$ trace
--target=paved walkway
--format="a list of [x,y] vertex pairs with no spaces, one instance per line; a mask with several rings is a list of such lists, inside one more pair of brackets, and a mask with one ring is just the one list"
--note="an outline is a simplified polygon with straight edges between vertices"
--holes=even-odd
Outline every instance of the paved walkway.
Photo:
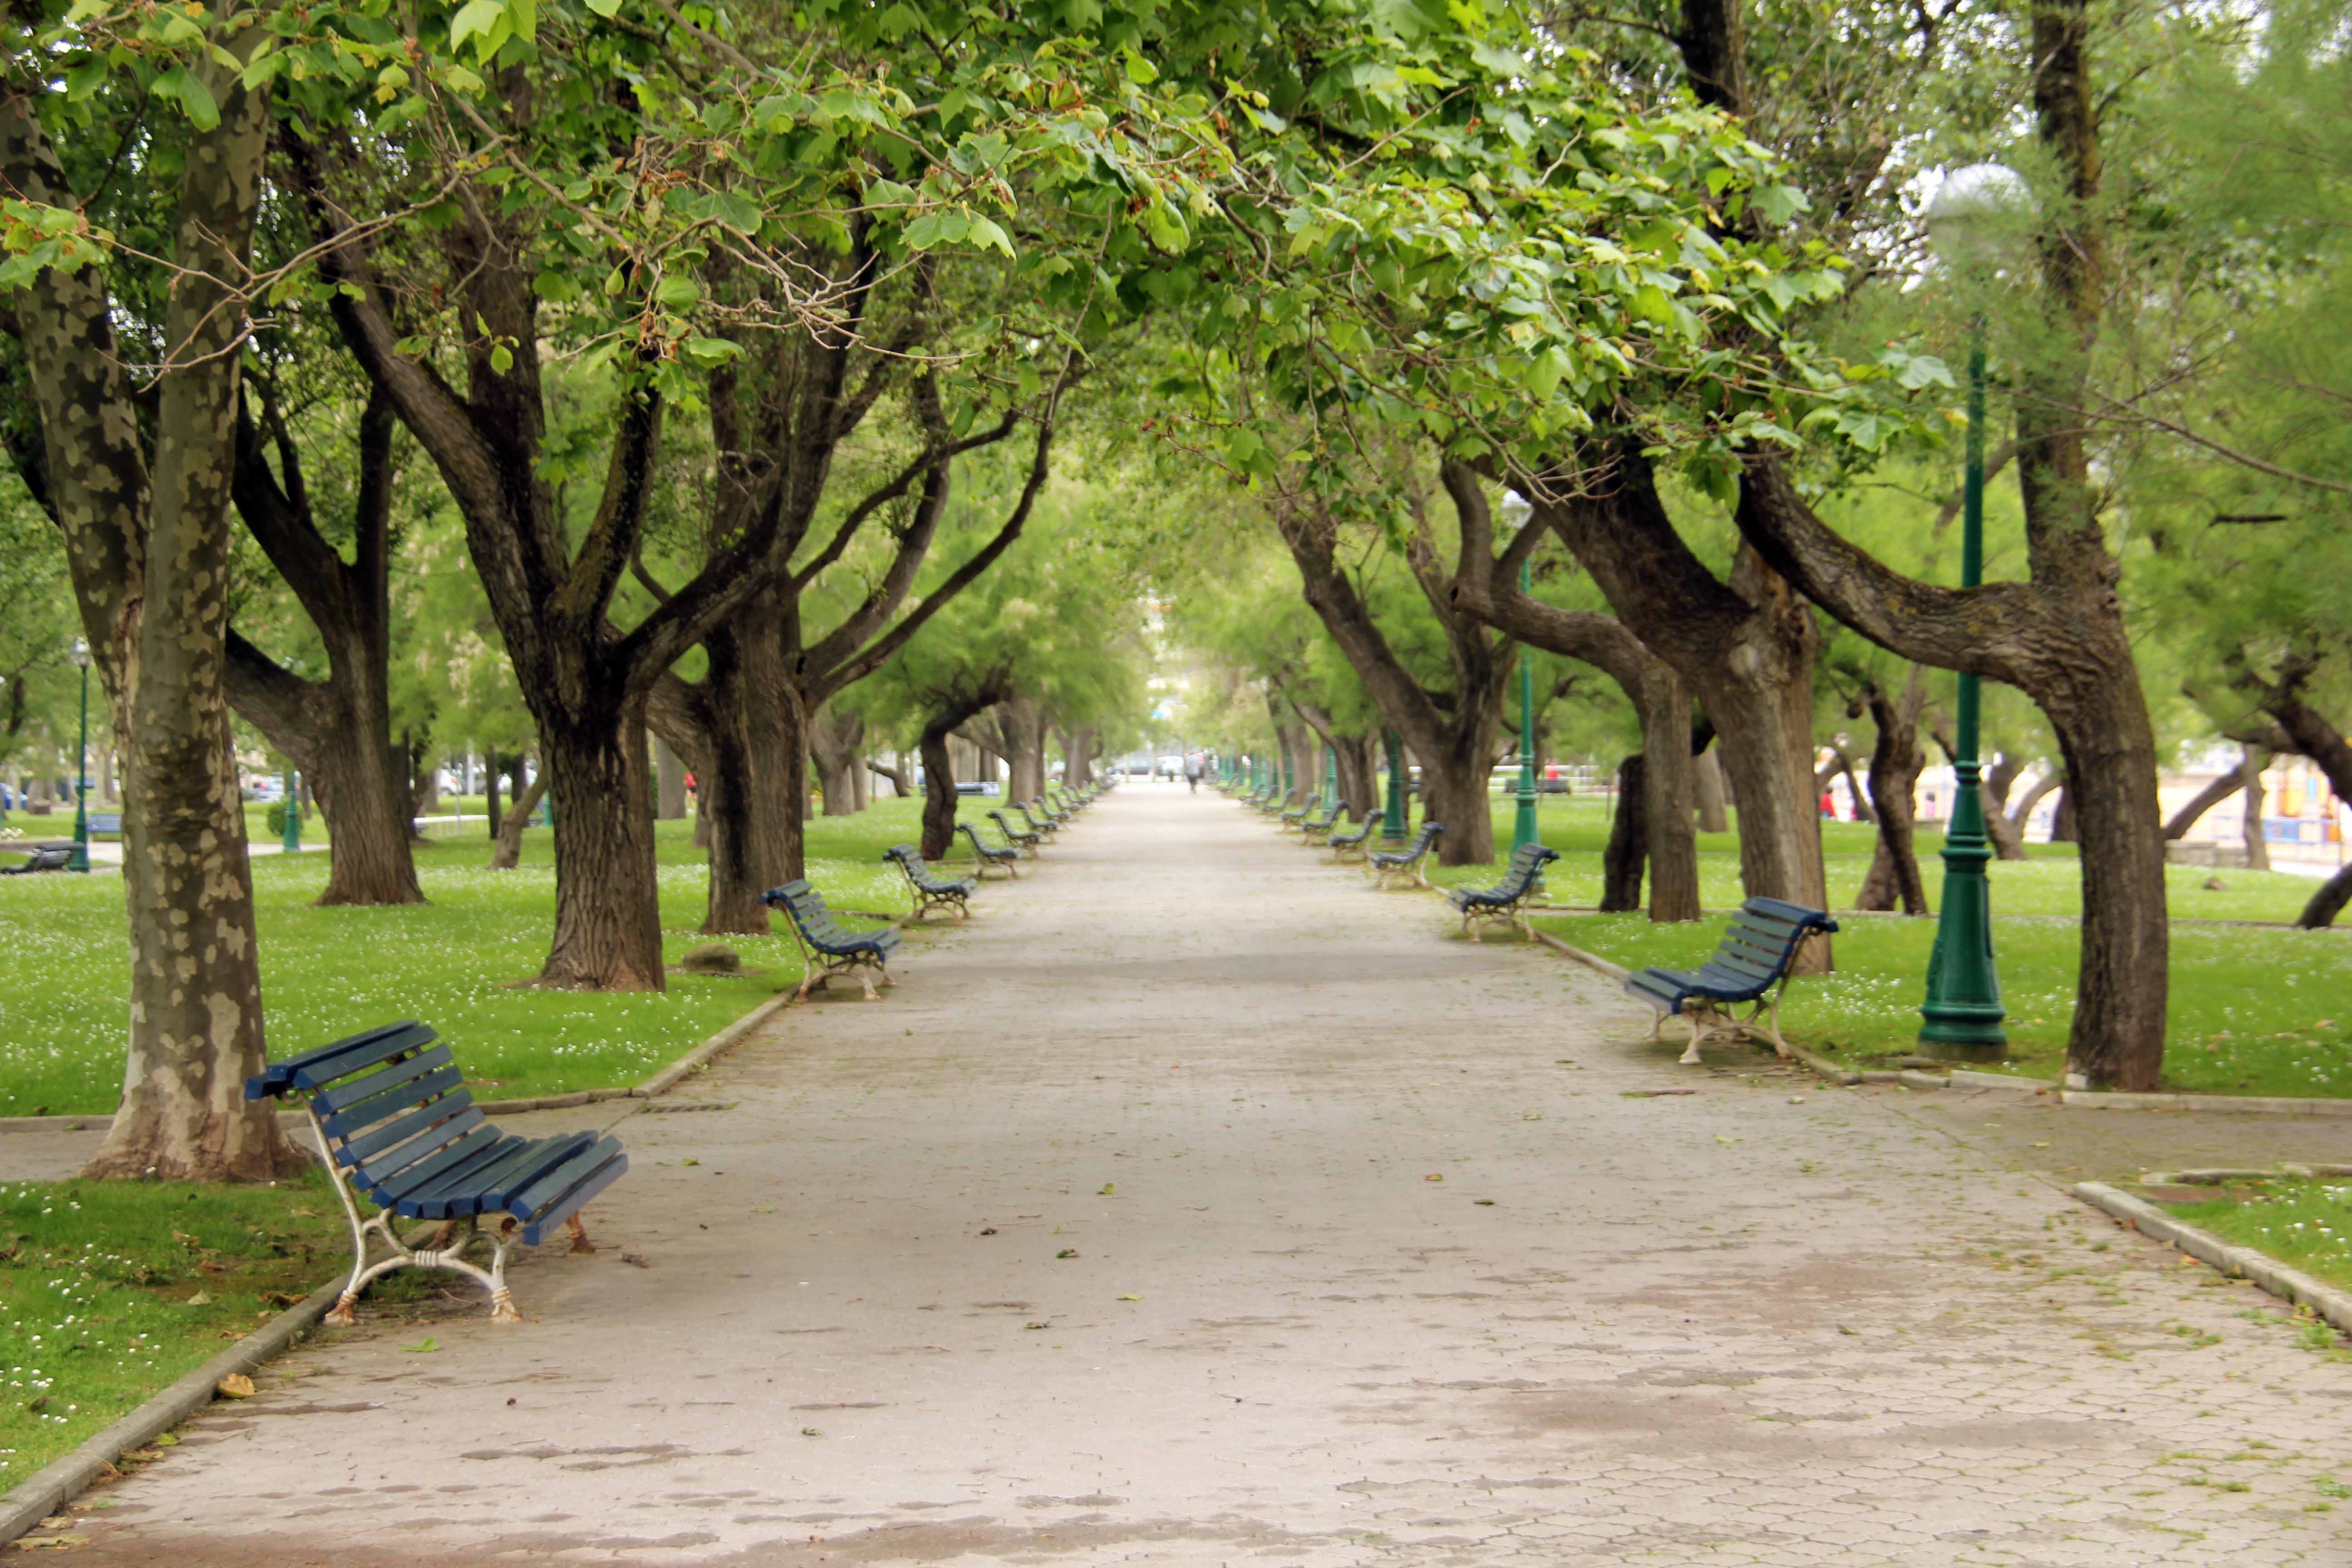
[[375,1322],[286,1362],[113,1491],[83,1559],[137,1564],[820,1563],[1486,1564],[2336,1564],[2352,1555],[2319,1478],[2352,1473],[2352,1366],[2301,1347],[2266,1297],[2179,1262],[1885,1096],[1817,1088],[1742,1054],[1696,1072],[1627,1041],[1634,1017],[1582,970],[1516,943],[1454,944],[1425,894],[1375,895],[1217,798],[1137,784],[1103,804],[1021,884],[992,885],[970,927],[912,944],[889,999],[794,1008],[693,1091],[710,1110],[631,1116],[632,1173],[591,1215],[602,1253],[530,1257],[515,1283],[530,1324],[500,1331],[468,1299],[425,1325]]

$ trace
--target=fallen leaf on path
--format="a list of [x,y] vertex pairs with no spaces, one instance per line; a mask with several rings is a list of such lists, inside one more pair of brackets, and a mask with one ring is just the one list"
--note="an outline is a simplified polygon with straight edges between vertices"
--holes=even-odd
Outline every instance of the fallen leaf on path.
[[2046,1148],[2051,1146],[2051,1141],[2040,1141],[2032,1143],[2032,1146],[2035,1148]]
[[1424,1181],[1431,1183],[1441,1183],[1445,1179],[1442,1173],[1431,1173],[1424,1176]]
[[20,1539],[14,1543],[16,1550],[22,1552],[47,1550],[69,1550],[89,1544],[89,1538],[84,1535],[71,1533],[47,1537]]
[[1743,1140],[1741,1138],[1718,1134],[1715,1135],[1716,1141],[1720,1143],[1727,1145],[1734,1144]]
[[625,1252],[621,1255],[620,1261],[625,1264],[641,1268],[649,1268],[650,1265],[645,1258],[633,1252]]
[[1063,1248],[1055,1255],[1057,1259],[1066,1259],[1077,1258],[1079,1254],[1076,1248]]
[[1139,1294],[1122,1294],[1116,1299],[1121,1301],[1140,1301],[1143,1298]]
[[982,1236],[992,1236],[998,1234],[996,1227],[983,1227],[978,1234]]
[[1050,1328],[1050,1323],[1046,1321],[1032,1321],[1024,1324],[1024,1330],[1033,1331],[1039,1331]]
[[812,1426],[805,1426],[801,1429],[801,1434],[805,1436],[816,1436],[822,1435],[821,1429]]
[[440,1348],[436,1338],[429,1335],[416,1344],[398,1347],[404,1352],[410,1353],[432,1353],[437,1352]]
[[679,1161],[680,1166],[698,1166],[700,1163],[698,1158],[684,1158]]
[[1621,1097],[1633,1098],[1643,1098],[1688,1096],[1696,1094],[1695,1089],[1640,1089],[1621,1091]]
[[1098,1195],[1112,1195],[1115,1192],[1115,1184],[1106,1183],[1099,1190]]
[[1859,1331],[1840,1323],[1836,1329],[1841,1335],[1854,1336],[1859,1337]]
[[240,1399],[251,1397],[256,1392],[255,1384],[249,1376],[242,1373],[231,1373],[222,1378],[216,1384],[215,1393],[222,1397]]
[[1473,1200],[1477,1206],[1496,1206],[1496,1200]]
[[212,1300],[206,1292],[200,1289],[185,1301],[184,1305],[193,1306],[199,1306],[209,1305]]

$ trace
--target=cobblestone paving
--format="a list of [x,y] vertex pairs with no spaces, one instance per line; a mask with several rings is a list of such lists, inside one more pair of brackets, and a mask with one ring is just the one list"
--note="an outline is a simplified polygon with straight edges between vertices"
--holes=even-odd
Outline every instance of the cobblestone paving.
[[515,1280],[530,1324],[502,1331],[460,1298],[415,1322],[378,1320],[272,1369],[256,1400],[205,1418],[86,1518],[86,1561],[188,1564],[551,1563],[1590,1565],[2335,1564],[2352,1560],[2352,1363],[2264,1295],[2189,1266],[1878,1094],[1827,1089],[1735,1051],[1685,1069],[1592,975],[1513,942],[1459,945],[1425,894],[1377,895],[1219,798],[1136,785],[1100,805],[1019,885],[990,887],[971,926],[912,942],[888,999],[796,1008],[690,1092],[719,1109],[624,1121],[635,1168],[593,1215],[599,1255],[532,1257]]

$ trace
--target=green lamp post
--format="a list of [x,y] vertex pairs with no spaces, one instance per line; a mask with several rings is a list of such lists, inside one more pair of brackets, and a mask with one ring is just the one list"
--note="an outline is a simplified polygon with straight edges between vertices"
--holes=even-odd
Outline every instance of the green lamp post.
[[1324,763],[1322,790],[1324,800],[1327,805],[1337,801],[1339,789],[1335,747],[1327,739],[1323,747]]
[[[1535,739],[1534,688],[1531,649],[1522,643],[1520,665],[1520,707],[1519,766],[1513,843],[1514,851],[1538,842],[1538,800],[1533,764]],[[1525,596],[1531,585],[1530,564],[1523,559],[1520,565],[1520,591]]]
[[1392,846],[1403,843],[1407,834],[1407,808],[1400,737],[1394,730],[1386,731],[1386,748],[1388,774],[1386,797],[1381,836],[1385,843]]
[[[1955,799],[1942,855],[1945,871],[1936,943],[1928,970],[1920,1042],[1922,1053],[1938,1059],[1981,1062],[2005,1059],[2008,1045],[1991,932],[1988,864],[1992,857],[1986,837],[1980,787],[1979,678],[1964,672],[1958,676],[1956,721]],[[1989,259],[1990,219],[2019,203],[2023,188],[2017,175],[1999,164],[1981,164],[1960,170],[1947,179],[1929,207],[1930,231],[1938,250],[1957,265],[1981,269]],[[1986,348],[1983,319],[1972,321],[1968,369],[1961,580],[1963,589],[1980,586],[1982,558]]]
[[87,737],[88,722],[88,684],[91,653],[86,639],[77,638],[73,646],[73,658],[80,672],[80,711],[76,784],[76,811],[73,847],[67,863],[68,869],[87,873],[90,868],[89,855]]
[[301,846],[299,784],[299,773],[289,768],[284,775],[285,792],[281,848],[287,854],[299,852]]

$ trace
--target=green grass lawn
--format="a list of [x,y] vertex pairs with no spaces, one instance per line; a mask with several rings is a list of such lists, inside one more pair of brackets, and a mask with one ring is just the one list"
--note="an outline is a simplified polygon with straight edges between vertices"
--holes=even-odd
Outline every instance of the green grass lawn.
[[264,1187],[200,1187],[181,1184],[0,1183],[0,1491],[14,1486],[348,1267],[348,1231],[322,1176]]
[[2340,1288],[2352,1289],[2352,1186],[2338,1183],[2284,1181],[2248,1183],[2245,1196],[2218,1196],[2210,1201],[2164,1205],[2168,1213],[2237,1244],[2249,1247]]
[[[329,867],[324,854],[254,859],[267,1026],[272,1054],[290,1055],[385,1020],[414,1016],[436,1026],[484,1094],[509,1098],[636,1082],[802,975],[790,936],[726,939],[758,973],[727,978],[673,975],[667,992],[609,994],[528,989],[552,932],[554,886],[550,830],[527,830],[521,867],[507,873],[488,870],[488,837],[438,840],[416,852],[426,905],[381,909],[316,908]],[[17,877],[0,881],[0,1114],[105,1114],[119,1097],[128,973],[121,886],[114,875]],[[836,909],[898,915],[909,907],[899,874],[878,858],[884,847],[916,837],[917,800],[884,800],[858,817],[814,819],[809,826],[810,875]],[[707,888],[703,854],[692,846],[690,821],[656,825],[665,952],[673,963],[696,942]]]
[[[2213,870],[2168,868],[2173,924],[2166,1083],[2179,1091],[2306,1097],[2352,1095],[2352,933],[2200,923],[2201,920],[2290,922],[2315,886],[2310,879],[2275,872],[2221,871],[2223,891],[2203,889]],[[2074,845],[2030,845],[2028,860],[1990,865],[1995,936],[2013,1059],[2003,1071],[2055,1079],[2062,1069],[2079,955],[2079,867]],[[1916,1050],[1919,1003],[1935,933],[1933,921],[1840,910],[1834,975],[1793,984],[1781,1017],[1788,1037],[1853,1065],[1876,1065]],[[1538,915],[1537,927],[1627,967],[1695,967],[1720,936],[1719,919],[1694,926],[1654,926],[1642,916]],[[1547,889],[1555,905],[1589,906],[1598,902],[1609,803],[1597,797],[1544,797],[1538,805],[1541,837],[1563,857],[1547,868]],[[1824,823],[1824,845],[1832,906],[1850,903],[1867,869],[1875,830],[1857,823]],[[1708,910],[1728,911],[1741,900],[1736,835],[1700,835],[1701,898]],[[1432,866],[1428,875],[1441,887],[1492,881],[1498,868]],[[1939,886],[1941,833],[1923,833],[1919,847],[1931,897]],[[1507,857],[1515,802],[1493,799],[1498,859]]]

